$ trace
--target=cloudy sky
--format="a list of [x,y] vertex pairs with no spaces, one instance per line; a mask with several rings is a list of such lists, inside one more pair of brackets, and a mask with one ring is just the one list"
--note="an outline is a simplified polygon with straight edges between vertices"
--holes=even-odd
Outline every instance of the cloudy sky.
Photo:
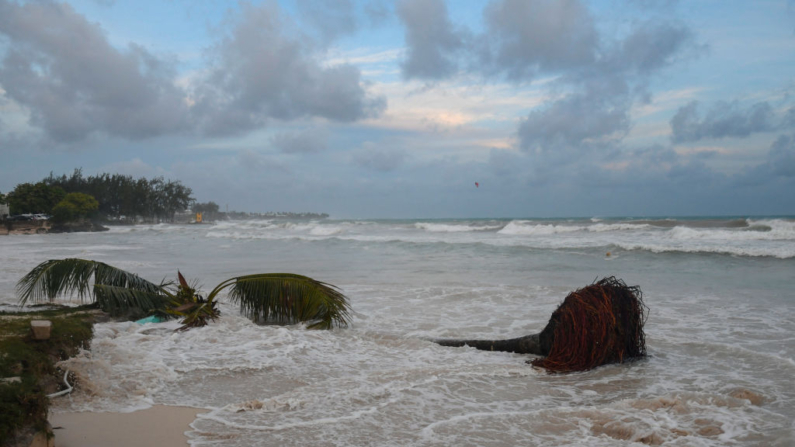
[[82,167],[84,173],[111,172],[178,179],[192,188],[197,199],[244,211],[317,211],[337,217],[508,217],[684,215],[795,215],[795,2],[787,0],[448,0],[292,0],[236,3],[208,0],[23,2],[0,0],[0,193],[18,184]]

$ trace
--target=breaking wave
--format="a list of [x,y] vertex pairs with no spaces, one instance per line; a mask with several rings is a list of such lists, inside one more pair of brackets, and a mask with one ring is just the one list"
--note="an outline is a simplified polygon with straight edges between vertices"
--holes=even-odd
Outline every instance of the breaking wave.
[[401,242],[419,244],[482,244],[498,247],[522,247],[534,249],[559,249],[640,250],[656,253],[702,253],[738,256],[789,258],[795,257],[795,221],[787,219],[731,219],[703,221],[666,219],[660,220],[583,220],[525,220],[459,221],[453,220],[436,222],[418,221],[383,221],[371,222],[347,221],[279,222],[227,222],[199,229],[209,238],[319,241],[333,240],[367,243],[386,243]]
[[503,225],[486,225],[464,224],[447,224],[431,223],[419,222],[414,224],[415,228],[431,232],[449,232],[453,233],[458,232],[487,231],[495,230],[503,228]]

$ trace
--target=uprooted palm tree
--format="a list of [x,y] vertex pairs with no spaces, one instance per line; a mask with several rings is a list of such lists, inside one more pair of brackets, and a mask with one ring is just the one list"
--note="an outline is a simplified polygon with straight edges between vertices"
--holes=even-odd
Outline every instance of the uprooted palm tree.
[[349,321],[349,305],[346,297],[335,286],[301,275],[281,273],[264,273],[234,277],[220,283],[205,297],[197,293],[195,286],[191,287],[179,271],[178,281],[155,284],[128,272],[98,261],[71,258],[45,261],[32,270],[19,281],[16,288],[20,306],[29,301],[38,302],[54,300],[59,295],[77,295],[82,302],[89,298],[103,310],[112,314],[136,312],[167,318],[183,318],[180,330],[203,326],[220,316],[216,300],[221,291],[229,288],[229,299],[240,306],[241,312],[256,322],[270,322],[282,324],[307,322],[309,328],[329,329],[335,326],[346,326]]
[[616,277],[608,277],[571,293],[553,313],[547,325],[540,333],[507,340],[433,340],[438,344],[455,347],[468,346],[483,350],[502,351],[545,356],[528,362],[552,372],[567,372],[588,370],[609,363],[618,363],[646,356],[645,337],[643,330],[647,315],[647,309],[642,300],[642,293],[638,286],[630,287]]

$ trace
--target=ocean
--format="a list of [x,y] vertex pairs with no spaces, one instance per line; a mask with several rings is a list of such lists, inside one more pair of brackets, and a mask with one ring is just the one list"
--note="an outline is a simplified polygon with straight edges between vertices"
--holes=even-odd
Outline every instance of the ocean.
[[[222,303],[222,318],[206,327],[177,334],[178,322],[139,325],[131,322],[97,323],[91,349],[63,364],[79,376],[79,387],[70,396],[53,400],[53,411],[131,411],[157,404],[193,406],[210,410],[192,422],[191,445],[268,446],[547,446],[566,445],[607,446],[645,444],[679,446],[795,446],[795,219],[790,217],[650,218],[237,221],[203,225],[143,225],[111,228],[109,232],[0,237],[0,309],[13,309],[15,281],[46,259],[76,257],[104,261],[156,282],[182,274],[201,283],[206,291],[228,277],[261,272],[296,272],[336,285],[350,298],[354,318],[350,327],[325,331],[306,330],[303,326],[260,326],[240,316],[236,307]],[[549,374],[526,363],[530,356],[437,346],[429,338],[510,338],[539,332],[568,293],[609,275],[641,287],[649,313],[646,329],[647,359],[570,374]]]

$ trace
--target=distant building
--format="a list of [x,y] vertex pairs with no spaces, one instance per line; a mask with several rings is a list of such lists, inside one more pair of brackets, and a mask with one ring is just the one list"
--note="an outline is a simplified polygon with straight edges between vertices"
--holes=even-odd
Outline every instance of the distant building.
[[8,205],[6,204],[0,204],[0,218],[2,218],[10,214],[10,210]]

